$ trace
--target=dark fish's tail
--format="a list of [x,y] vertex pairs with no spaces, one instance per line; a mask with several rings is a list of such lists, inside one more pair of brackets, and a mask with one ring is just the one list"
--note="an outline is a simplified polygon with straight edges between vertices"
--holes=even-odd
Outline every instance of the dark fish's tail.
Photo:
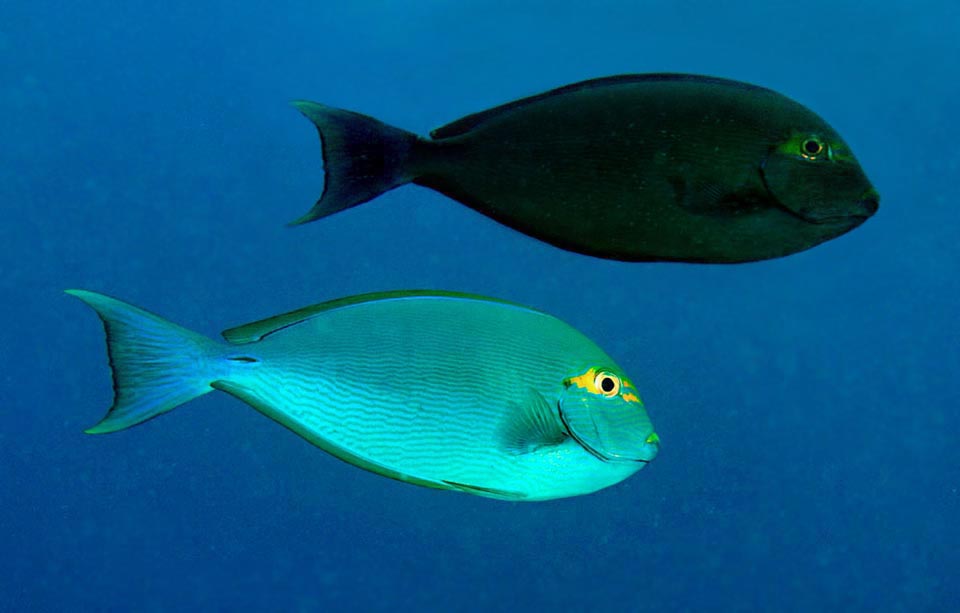
[[68,294],[77,297],[95,310],[103,322],[114,383],[114,402],[104,418],[85,432],[92,434],[114,432],[140,423],[175,408],[179,405],[214,390],[210,384],[217,376],[218,367],[224,352],[218,343],[136,307],[98,293],[81,290],[67,290]]
[[368,201],[385,192],[409,182],[414,178],[409,172],[409,162],[416,145],[422,141],[417,135],[385,124],[371,117],[306,101],[294,101],[294,106],[314,123],[320,135],[325,176],[323,194],[309,212],[289,225],[297,225],[313,221]]

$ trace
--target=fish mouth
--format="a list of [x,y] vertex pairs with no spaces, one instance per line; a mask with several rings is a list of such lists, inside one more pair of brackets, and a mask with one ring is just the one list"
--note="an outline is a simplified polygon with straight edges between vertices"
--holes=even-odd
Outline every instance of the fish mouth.
[[827,226],[832,225],[848,225],[855,227],[861,224],[871,217],[872,215],[862,214],[837,215],[833,216],[815,217],[791,211],[797,217],[810,224]]
[[818,217],[797,213],[801,218],[810,223],[822,225],[839,224],[850,224],[856,227],[874,215],[879,210],[879,198],[874,190],[870,191],[861,200],[857,201],[853,212],[840,215],[834,215]]
[[879,194],[874,190],[870,190],[857,204],[863,212],[859,215],[866,219],[874,215],[879,209]]

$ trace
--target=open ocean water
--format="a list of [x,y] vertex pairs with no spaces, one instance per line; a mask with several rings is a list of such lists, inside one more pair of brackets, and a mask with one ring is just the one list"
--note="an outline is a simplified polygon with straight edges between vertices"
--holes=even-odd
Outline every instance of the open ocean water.
[[[0,359],[0,610],[520,611],[525,610],[950,611],[960,607],[960,503],[958,300],[960,293],[960,241],[958,237],[960,8],[948,0],[760,2],[386,2],[32,2],[0,1]],[[595,339],[634,377],[664,443],[658,459],[635,477],[593,495],[540,503],[513,503],[413,487],[346,465],[225,394],[211,394],[146,424],[111,436],[83,435],[105,412],[112,394],[100,324],[86,307],[61,292],[75,286],[115,295],[205,334],[323,300],[391,288],[435,288],[480,293],[520,302],[555,314]],[[628,72],[690,71],[749,81],[778,90],[816,110],[849,142],[881,196],[880,212],[859,229],[803,253],[767,262],[729,266],[617,263],[570,253],[527,238],[427,189],[407,186],[355,209],[294,230],[283,225],[307,211],[323,185],[316,131],[287,102],[300,97],[359,111],[421,134],[470,112],[585,78]]]

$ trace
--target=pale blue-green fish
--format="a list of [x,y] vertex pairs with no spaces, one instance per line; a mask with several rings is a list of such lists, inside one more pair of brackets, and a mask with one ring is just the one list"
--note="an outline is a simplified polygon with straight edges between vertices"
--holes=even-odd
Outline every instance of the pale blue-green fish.
[[104,322],[116,395],[108,414],[87,433],[107,433],[131,427],[213,390],[226,391],[342,460],[387,477],[414,484],[510,500],[542,500],[586,494],[616,484],[642,468],[656,456],[660,445],[636,388],[607,354],[589,339],[557,318],[525,307],[493,299],[454,293],[411,291],[363,295],[316,305],[223,332],[227,344],[209,339],[121,301],[89,291],[67,291],[93,308]]

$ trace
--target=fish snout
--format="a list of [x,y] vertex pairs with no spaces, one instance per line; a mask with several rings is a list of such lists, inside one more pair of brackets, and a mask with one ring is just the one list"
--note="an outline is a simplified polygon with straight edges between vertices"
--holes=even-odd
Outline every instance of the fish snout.
[[649,463],[658,455],[660,447],[660,437],[654,432],[649,435],[639,453],[638,461]]
[[863,216],[869,217],[875,214],[879,208],[879,193],[874,189],[870,189],[862,195],[857,204],[858,208]]

